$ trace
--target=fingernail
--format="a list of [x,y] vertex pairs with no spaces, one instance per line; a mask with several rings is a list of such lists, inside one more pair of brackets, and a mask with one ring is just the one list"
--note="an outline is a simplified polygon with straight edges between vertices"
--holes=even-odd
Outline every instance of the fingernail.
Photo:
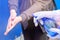
[[4,34],[5,35],[7,35],[6,31]]
[[7,35],[8,33],[9,32],[5,32],[4,35]]

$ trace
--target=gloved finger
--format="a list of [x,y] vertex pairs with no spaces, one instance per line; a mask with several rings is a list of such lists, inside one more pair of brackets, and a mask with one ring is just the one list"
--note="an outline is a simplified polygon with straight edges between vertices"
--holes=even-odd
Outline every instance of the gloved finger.
[[7,31],[3,34],[6,35],[7,35],[12,26],[12,23],[13,21],[14,20],[10,19],[9,18],[6,30]]
[[58,32],[56,33],[60,34],[60,29],[55,28],[51,28],[50,31],[54,32]]
[[33,22],[34,22],[36,28],[38,25],[37,19],[38,20],[39,19],[33,18]]
[[47,35],[48,37],[53,39],[58,38],[60,38],[60,34],[56,35],[57,36],[52,36],[48,34]]

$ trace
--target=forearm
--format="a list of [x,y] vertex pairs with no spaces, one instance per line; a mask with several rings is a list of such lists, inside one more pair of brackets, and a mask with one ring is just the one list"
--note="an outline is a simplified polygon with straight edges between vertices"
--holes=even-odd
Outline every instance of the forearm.
[[8,0],[8,6],[10,10],[15,9],[13,10],[17,11],[18,5],[18,0]]
[[35,4],[30,7],[30,8],[25,11],[20,15],[23,19],[22,21],[25,22],[23,21],[28,20],[33,16],[31,15],[39,9],[40,11],[42,7],[42,6],[39,7],[40,4],[36,4],[38,3]]
[[[23,19],[23,21],[28,20],[31,18],[33,13],[40,11],[46,8],[47,4],[48,6],[50,2],[51,3],[52,0],[48,1],[46,1],[40,2],[40,1],[33,4],[30,8],[25,11],[20,15]],[[46,2],[46,3],[45,4],[45,2]]]

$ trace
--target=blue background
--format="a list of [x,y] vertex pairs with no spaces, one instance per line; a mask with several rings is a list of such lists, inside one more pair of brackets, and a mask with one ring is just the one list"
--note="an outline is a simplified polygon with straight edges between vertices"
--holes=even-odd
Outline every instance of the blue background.
[[[6,29],[8,19],[10,14],[9,15],[8,4],[8,0],[0,0],[0,40],[14,40],[16,36],[17,37],[20,36],[21,31],[22,33],[21,24],[19,22],[16,26],[16,27],[11,30],[7,36],[4,35],[4,33]],[[55,0],[55,2],[58,10],[59,8],[60,10],[60,6],[59,3],[60,5],[60,0]]]
[[57,9],[60,9],[60,0],[54,0],[56,4]]

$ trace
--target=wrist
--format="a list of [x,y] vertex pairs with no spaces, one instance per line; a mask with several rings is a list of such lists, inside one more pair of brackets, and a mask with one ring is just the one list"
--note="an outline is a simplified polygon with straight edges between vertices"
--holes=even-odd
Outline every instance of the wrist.
[[16,12],[15,9],[11,9],[10,12]]
[[22,17],[20,16],[18,16],[20,23],[22,21]]
[[13,15],[17,15],[16,11],[14,10],[16,9],[11,9],[10,11],[10,15],[13,16]]

